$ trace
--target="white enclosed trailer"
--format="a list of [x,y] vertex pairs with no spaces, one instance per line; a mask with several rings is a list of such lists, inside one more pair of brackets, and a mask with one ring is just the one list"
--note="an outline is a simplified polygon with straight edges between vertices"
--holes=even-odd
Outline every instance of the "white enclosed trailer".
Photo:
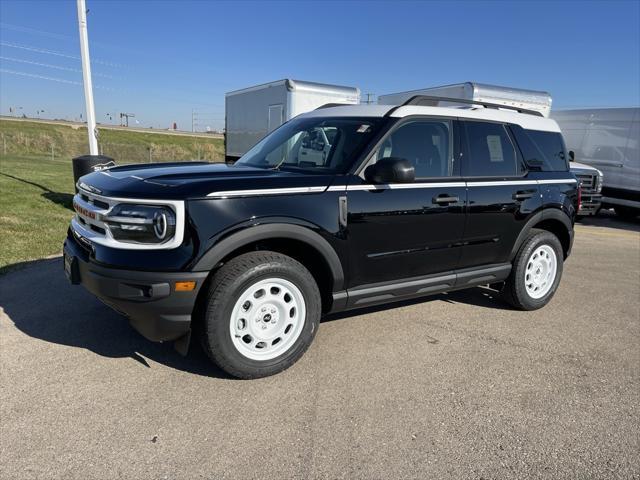
[[227,161],[234,161],[244,154],[267,134],[291,118],[326,104],[359,104],[361,91],[357,88],[286,79],[225,93],[225,156]]
[[[542,91],[537,91],[490,85],[472,82],[461,83],[382,95],[378,96],[378,104],[400,105],[413,96],[421,95],[450,98],[491,103],[501,105],[539,112],[545,117],[549,117],[552,99],[549,93]],[[435,106],[453,106],[456,102],[434,101]]]

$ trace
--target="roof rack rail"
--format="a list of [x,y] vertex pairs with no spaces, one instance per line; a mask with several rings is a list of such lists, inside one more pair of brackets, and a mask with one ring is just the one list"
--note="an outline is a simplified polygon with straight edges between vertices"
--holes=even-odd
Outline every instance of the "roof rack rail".
[[499,109],[507,109],[516,111],[520,113],[528,114],[538,116],[543,116],[541,112],[522,108],[515,106],[492,103],[476,100],[446,97],[422,95],[414,95],[403,103],[401,106],[415,105],[418,106],[436,106],[440,102],[445,102],[475,105],[481,105],[486,108]]
[[316,110],[341,106],[347,106],[350,104],[336,103],[327,103],[320,106],[315,109]]

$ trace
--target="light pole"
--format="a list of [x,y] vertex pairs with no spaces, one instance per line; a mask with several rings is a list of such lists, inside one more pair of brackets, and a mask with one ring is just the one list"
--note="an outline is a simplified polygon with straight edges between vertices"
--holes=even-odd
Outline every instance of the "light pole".
[[98,155],[98,146],[97,142],[95,113],[92,84],[91,69],[89,51],[85,0],[77,0],[77,7],[79,30],[82,64],[84,89],[86,108],[88,136],[90,153],[92,155]]
[[90,154],[74,158],[72,160],[74,179],[77,188],[78,181],[80,177],[95,171],[110,167],[115,165],[113,159],[105,156],[99,155],[98,144],[98,132],[96,128],[96,122],[92,83],[87,27],[86,8],[85,0],[77,0],[77,11],[83,76],[84,94],[85,98],[89,149]]

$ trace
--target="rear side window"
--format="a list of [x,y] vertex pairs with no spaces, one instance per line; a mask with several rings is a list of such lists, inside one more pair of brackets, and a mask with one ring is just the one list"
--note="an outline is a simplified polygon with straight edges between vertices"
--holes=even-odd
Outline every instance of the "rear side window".
[[465,175],[472,176],[513,176],[518,175],[518,165],[516,151],[504,126],[499,124],[480,122],[466,122],[467,144],[469,152]]
[[567,171],[569,168],[567,161],[568,157],[566,153],[563,139],[561,134],[557,132],[551,132],[531,130],[526,130],[518,126],[511,126],[512,130],[524,157],[525,161],[529,167],[541,171]]

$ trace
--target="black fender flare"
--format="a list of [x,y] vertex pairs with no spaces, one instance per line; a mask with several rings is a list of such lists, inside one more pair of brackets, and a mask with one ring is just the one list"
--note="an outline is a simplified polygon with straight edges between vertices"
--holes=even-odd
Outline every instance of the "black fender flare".
[[197,261],[192,270],[197,271],[209,271],[216,267],[222,260],[235,250],[257,241],[278,238],[292,239],[306,243],[320,253],[330,269],[333,279],[333,291],[343,290],[344,284],[344,273],[341,261],[333,247],[319,234],[309,228],[293,224],[277,223],[250,226],[228,236],[216,243]]
[[[573,228],[571,220],[566,213],[559,209],[553,208],[549,208],[537,212],[528,220],[520,232],[511,251],[509,259],[512,261],[527,237],[534,226],[544,220],[549,220],[551,219],[560,221],[565,227],[571,240]],[[572,245],[569,245],[569,249],[565,254],[568,255]]]

